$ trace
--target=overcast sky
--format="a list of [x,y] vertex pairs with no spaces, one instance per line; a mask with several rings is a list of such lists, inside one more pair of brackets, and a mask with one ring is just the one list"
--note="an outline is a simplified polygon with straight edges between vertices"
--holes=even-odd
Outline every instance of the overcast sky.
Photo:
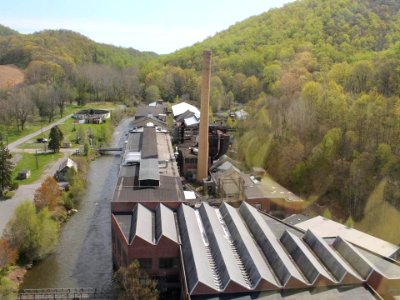
[[184,47],[189,46],[227,28],[232,25],[249,17],[263,13],[271,8],[280,7],[295,0],[201,0],[195,1],[185,0],[61,0],[3,0],[0,9],[0,24],[10,27],[22,33],[30,33],[46,29],[69,29],[80,33],[98,42],[112,44],[117,46],[130,47],[143,51],[153,51],[163,55]]

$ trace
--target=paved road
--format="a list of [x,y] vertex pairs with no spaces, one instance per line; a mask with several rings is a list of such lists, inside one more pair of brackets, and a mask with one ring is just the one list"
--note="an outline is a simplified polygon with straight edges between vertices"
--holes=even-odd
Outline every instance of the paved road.
[[[15,194],[11,199],[5,200],[0,200],[0,238],[2,234],[5,227],[8,222],[12,217],[15,209],[19,204],[26,200],[33,201],[35,191],[42,183],[48,176],[52,176],[57,170],[62,161],[76,150],[74,149],[61,149],[64,154],[60,159],[48,166],[47,166],[39,180],[34,183],[26,185],[20,185]],[[41,134],[42,130],[37,131],[24,137],[8,145],[9,150],[13,152],[20,152],[21,149],[16,148],[20,145],[28,141],[38,135]],[[72,116],[73,115],[69,115],[45,127],[43,127],[43,131],[49,130],[53,126],[60,124]],[[36,152],[36,149],[24,149],[23,152]]]
[[17,147],[22,144],[32,139],[36,136],[40,135],[41,133],[51,129],[53,126],[58,125],[64,122],[72,116],[72,114],[70,114],[49,125],[48,125],[37,131],[24,137],[17,140],[13,142],[8,145],[8,148],[11,152],[16,151]]
[[0,201],[0,237],[8,221],[12,218],[15,208],[21,203],[26,200],[33,201],[35,191],[42,183],[48,176],[53,176],[58,169],[62,161],[72,153],[70,152],[64,152],[64,155],[54,163],[48,166],[44,171],[40,179],[34,183],[26,185],[20,185],[15,194],[11,199],[5,200]]

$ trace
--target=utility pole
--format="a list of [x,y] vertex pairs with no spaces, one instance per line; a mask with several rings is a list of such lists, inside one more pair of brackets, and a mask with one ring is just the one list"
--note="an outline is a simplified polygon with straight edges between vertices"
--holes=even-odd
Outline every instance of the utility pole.
[[38,152],[36,148],[36,155],[35,153],[36,163],[36,169],[40,168],[39,167],[38,160]]

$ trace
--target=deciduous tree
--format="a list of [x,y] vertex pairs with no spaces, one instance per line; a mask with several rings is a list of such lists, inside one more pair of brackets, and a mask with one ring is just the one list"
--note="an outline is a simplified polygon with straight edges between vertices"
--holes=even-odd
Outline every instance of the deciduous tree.
[[10,243],[11,247],[18,249],[20,257],[29,261],[33,261],[42,259],[47,255],[52,252],[57,243],[58,237],[58,231],[59,227],[57,222],[53,220],[47,208],[42,209],[41,211],[37,213],[33,202],[27,201],[22,203],[15,209],[13,217],[6,226],[3,237]]
[[40,210],[44,208],[44,207],[48,207],[50,211],[53,211],[61,200],[61,192],[58,184],[56,180],[52,177],[47,177],[40,187],[36,191],[34,197],[34,202],[37,209]]
[[15,263],[18,257],[18,254],[16,250],[12,248],[7,240],[1,239],[0,240],[0,270],[6,266],[6,265]]
[[141,268],[139,263],[136,259],[127,267],[122,267],[116,272],[115,277],[116,280],[122,289],[122,293],[120,294],[119,299],[136,300],[146,299],[153,300],[158,299],[159,292],[156,288],[157,282],[149,278],[148,274]]

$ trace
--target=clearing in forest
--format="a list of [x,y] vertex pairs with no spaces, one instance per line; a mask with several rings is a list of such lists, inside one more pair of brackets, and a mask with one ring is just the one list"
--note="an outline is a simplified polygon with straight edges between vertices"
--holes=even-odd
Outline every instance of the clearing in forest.
[[23,82],[24,80],[24,74],[20,69],[13,65],[0,65],[0,89],[5,88],[11,88]]

